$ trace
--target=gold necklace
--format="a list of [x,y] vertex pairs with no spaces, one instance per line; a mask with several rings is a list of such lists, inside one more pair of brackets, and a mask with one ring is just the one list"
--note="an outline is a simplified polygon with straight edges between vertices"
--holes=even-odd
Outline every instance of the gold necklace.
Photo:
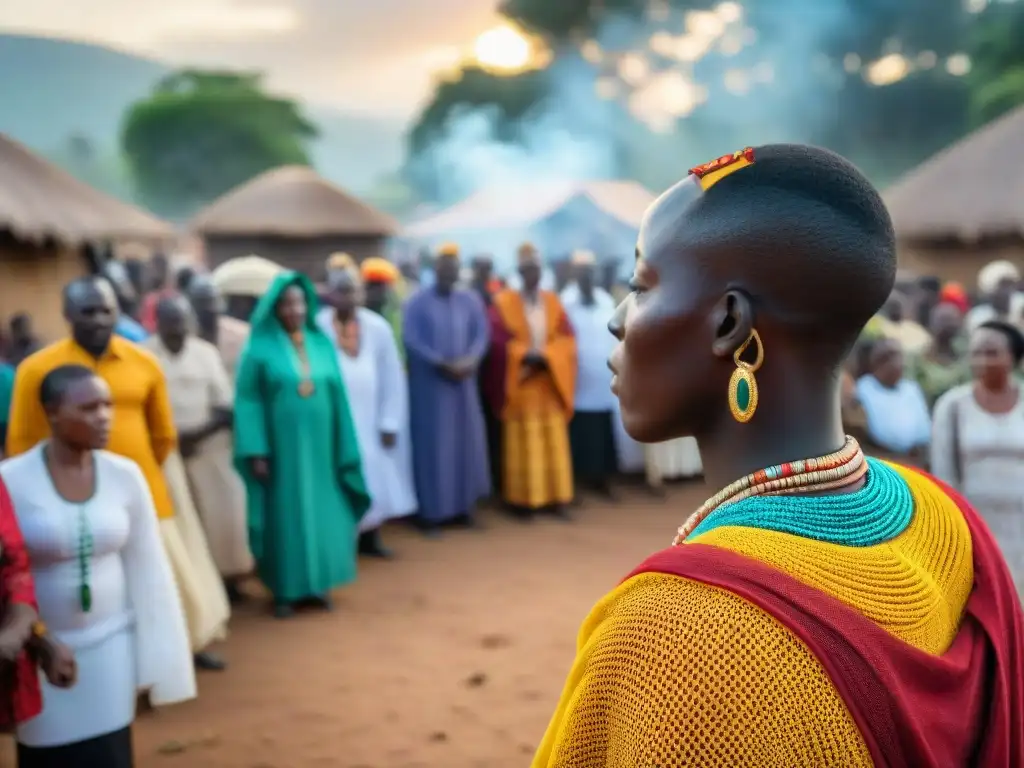
[[678,529],[674,544],[679,545],[716,509],[755,495],[781,495],[797,489],[805,492],[838,488],[852,483],[862,478],[867,469],[866,459],[858,443],[854,438],[847,436],[844,445],[840,450],[826,456],[785,463],[754,472],[730,484],[709,499]]
[[298,394],[303,398],[309,398],[315,391],[315,386],[311,376],[311,367],[304,343],[304,337],[301,331],[290,335],[292,359],[293,366],[301,379],[297,387]]

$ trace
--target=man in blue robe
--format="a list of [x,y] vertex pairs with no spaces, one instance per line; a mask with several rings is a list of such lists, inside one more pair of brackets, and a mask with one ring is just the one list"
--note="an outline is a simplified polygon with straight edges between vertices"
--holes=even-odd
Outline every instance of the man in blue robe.
[[482,301],[475,292],[457,288],[460,266],[458,250],[447,247],[437,256],[434,284],[418,289],[408,300],[403,311],[403,338],[407,353],[410,391],[410,412],[415,484],[419,503],[419,523],[425,534],[435,535],[442,524],[452,523],[473,526],[476,503],[491,492],[486,434],[477,383],[477,371],[489,343],[489,323]]

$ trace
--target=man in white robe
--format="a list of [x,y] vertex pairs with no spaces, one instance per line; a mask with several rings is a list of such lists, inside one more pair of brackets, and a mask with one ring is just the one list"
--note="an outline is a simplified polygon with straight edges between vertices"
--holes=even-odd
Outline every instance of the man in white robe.
[[356,430],[363,469],[372,503],[360,524],[359,552],[367,556],[386,558],[392,556],[381,540],[380,527],[389,520],[414,514],[418,507],[411,469],[411,443],[409,439],[408,384],[391,326],[384,318],[360,305],[362,294],[361,278],[355,269],[331,270],[328,275],[329,303],[317,315],[317,323],[335,346]]
[[614,499],[611,479],[618,471],[615,427],[615,420],[619,418],[617,399],[611,391],[611,372],[607,363],[617,341],[608,330],[608,323],[616,309],[611,295],[597,284],[597,262],[590,251],[577,251],[572,258],[572,281],[561,293],[560,298],[576,335],[577,371],[575,395],[575,411],[569,427],[574,475],[578,482]]
[[187,300],[179,296],[161,298],[156,309],[157,334],[143,343],[158,359],[165,374],[179,438],[179,452],[172,453],[163,468],[175,508],[174,524],[179,530],[183,551],[170,554],[186,611],[197,667],[215,671],[226,668],[223,661],[205,650],[212,642],[225,639],[230,615],[229,597],[221,574],[233,581],[252,572],[252,560],[248,548],[244,490],[232,467],[230,431],[232,395],[226,372],[215,347],[189,333],[193,315]]

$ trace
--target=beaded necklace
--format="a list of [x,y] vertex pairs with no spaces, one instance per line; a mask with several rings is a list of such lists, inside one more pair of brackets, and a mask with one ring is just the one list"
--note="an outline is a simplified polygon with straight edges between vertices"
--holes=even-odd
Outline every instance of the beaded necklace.
[[90,579],[91,570],[90,566],[94,548],[94,542],[88,515],[89,502],[96,497],[98,481],[95,468],[95,458],[93,458],[94,474],[94,486],[93,493],[90,499],[83,502],[72,502],[64,497],[58,489],[49,468],[47,448],[44,447],[42,459],[53,489],[59,498],[67,503],[76,505],[77,511],[77,519],[78,539],[76,550],[80,577],[79,592],[79,601],[82,611],[86,613],[91,612],[92,602]]
[[87,511],[88,504],[78,504],[78,529],[79,537],[77,554],[79,562],[80,579],[79,598],[81,608],[84,613],[90,612],[92,605],[92,596],[90,582],[90,564],[93,552],[93,538],[91,529],[89,525]]
[[828,493],[812,497],[776,494],[752,496],[719,508],[702,522],[690,535],[691,541],[720,528],[735,527],[791,534],[803,538],[833,543],[848,547],[869,547],[891,540],[903,532],[911,522],[914,510],[914,502],[908,485],[895,469],[875,459],[868,459],[865,466],[871,466],[861,487],[846,493]]
[[754,472],[732,483],[709,499],[678,529],[674,544],[679,546],[713,511],[755,495],[781,495],[797,489],[805,492],[839,488],[853,483],[863,477],[867,467],[864,455],[855,439],[847,436],[844,445],[840,450],[826,456],[785,463]]

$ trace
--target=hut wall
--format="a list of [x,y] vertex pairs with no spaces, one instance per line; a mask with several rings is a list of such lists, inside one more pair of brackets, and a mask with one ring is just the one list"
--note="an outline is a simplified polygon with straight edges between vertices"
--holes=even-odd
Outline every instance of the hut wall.
[[206,260],[211,270],[230,259],[254,254],[275,262],[287,268],[304,273],[317,283],[325,279],[325,260],[334,252],[347,252],[358,261],[371,257],[385,255],[386,238],[377,236],[369,237],[337,236],[306,238],[292,238],[261,236],[209,236],[205,238]]
[[974,290],[979,270],[993,260],[1007,259],[1024,268],[1024,240],[1014,243],[1002,243],[997,246],[974,246],[964,245],[953,247],[947,244],[932,246],[925,244],[901,244],[898,252],[900,268],[921,276],[936,276],[946,281],[954,281],[962,283],[968,290]]
[[71,281],[88,273],[87,264],[79,249],[53,246],[42,247],[18,241],[0,234],[0,318],[6,327],[11,316],[20,313],[31,315],[36,333],[46,342],[54,341],[66,335],[66,327],[62,310],[62,295],[64,286]]

